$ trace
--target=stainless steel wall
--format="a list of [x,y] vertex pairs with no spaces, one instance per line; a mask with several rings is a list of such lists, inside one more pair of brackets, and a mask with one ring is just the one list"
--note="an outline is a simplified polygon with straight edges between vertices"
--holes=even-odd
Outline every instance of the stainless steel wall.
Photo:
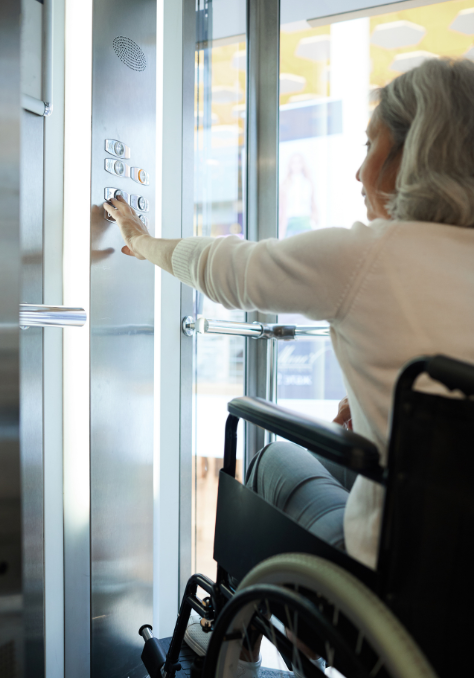
[[[21,472],[23,507],[23,544],[25,659],[25,674],[41,678],[44,674],[44,557],[43,490],[43,328],[31,327],[20,333],[20,410]],[[21,303],[43,304],[43,168],[44,146],[44,118],[23,110],[21,120],[20,221],[21,247]]]
[[[142,641],[137,632],[142,623],[152,623],[153,415],[153,362],[154,266],[121,254],[123,242],[116,226],[103,219],[101,210],[93,207],[91,227],[91,544],[91,676],[103,678],[140,678],[145,674],[140,659]],[[119,188],[130,194],[141,195],[149,201],[150,209],[146,214],[152,235],[154,231],[155,191],[156,3],[152,0],[102,0],[94,3],[93,24],[92,168],[92,204],[102,205],[105,187]],[[123,160],[127,165],[144,169],[149,173],[149,186],[143,186],[129,178],[114,176],[104,170],[104,160],[115,158],[104,150],[105,139],[119,140],[131,148],[130,159]]]
[[21,5],[20,0],[3,0],[0,4],[0,262],[0,624],[0,671],[3,678],[17,678],[23,675],[23,624],[22,565],[21,546],[22,542],[19,425],[19,347],[18,306],[20,299],[20,233],[19,229],[20,145],[20,21]]

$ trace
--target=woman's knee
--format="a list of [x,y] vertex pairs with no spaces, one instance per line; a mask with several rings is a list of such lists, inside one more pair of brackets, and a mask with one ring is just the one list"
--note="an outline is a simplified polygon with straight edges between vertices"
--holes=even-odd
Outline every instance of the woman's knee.
[[289,470],[288,462],[295,454],[295,450],[302,450],[298,445],[284,441],[279,441],[268,444],[260,450],[250,463],[246,478],[246,485],[250,487],[261,495],[265,489],[263,483],[268,487],[270,487],[281,478],[283,474],[287,474]]

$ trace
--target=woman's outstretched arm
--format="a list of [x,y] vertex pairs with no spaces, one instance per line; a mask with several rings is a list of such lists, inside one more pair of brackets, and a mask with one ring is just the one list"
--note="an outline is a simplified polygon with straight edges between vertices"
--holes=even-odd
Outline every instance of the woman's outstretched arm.
[[350,229],[330,228],[306,232],[284,240],[270,239],[258,242],[247,241],[235,236],[219,238],[195,237],[176,240],[167,240],[151,237],[140,220],[124,200],[114,200],[103,206],[116,220],[126,244],[122,251],[126,254],[150,261],[177,277],[184,283],[199,290],[212,300],[229,308],[277,313],[287,312],[300,313],[314,319],[334,320],[344,313],[345,303],[355,292],[377,246],[377,241],[384,241],[383,235],[389,222],[384,222],[376,229],[357,223]]

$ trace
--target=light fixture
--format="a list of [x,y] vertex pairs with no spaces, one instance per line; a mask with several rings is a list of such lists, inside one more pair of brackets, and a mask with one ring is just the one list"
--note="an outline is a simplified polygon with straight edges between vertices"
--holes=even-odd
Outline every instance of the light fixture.
[[388,50],[402,48],[417,45],[425,35],[426,30],[423,26],[407,21],[397,21],[377,25],[373,32],[370,40],[371,44],[381,47]]

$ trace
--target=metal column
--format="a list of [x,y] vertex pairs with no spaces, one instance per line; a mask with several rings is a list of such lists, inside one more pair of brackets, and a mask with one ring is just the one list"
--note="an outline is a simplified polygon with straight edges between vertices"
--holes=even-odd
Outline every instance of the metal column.
[[19,388],[19,348],[18,307],[20,299],[20,207],[19,199],[20,179],[20,24],[21,4],[20,0],[3,0],[0,4],[0,206],[2,217],[0,221],[0,287],[1,291],[0,312],[0,562],[0,664],[3,678],[15,678],[24,676],[23,653],[24,633],[22,571],[22,543],[19,420],[20,395]]
[[[29,327],[20,334],[20,388],[21,392],[20,421],[21,456],[22,460],[24,587],[25,621],[25,675],[44,676],[44,532],[43,509],[44,496],[43,453],[43,329],[39,327]],[[21,303],[42,304],[43,298],[43,192],[44,118],[23,110],[21,130],[21,239],[22,259],[21,282]]]
[[[277,236],[278,222],[278,150],[279,128],[279,52],[280,0],[247,0],[248,70],[247,171],[247,236],[249,240],[260,240]],[[247,339],[247,395],[266,398],[267,390],[267,344]],[[248,424],[247,429],[246,464],[265,443],[263,430]],[[276,315],[254,313],[248,313],[248,320],[266,323],[276,322]]]

